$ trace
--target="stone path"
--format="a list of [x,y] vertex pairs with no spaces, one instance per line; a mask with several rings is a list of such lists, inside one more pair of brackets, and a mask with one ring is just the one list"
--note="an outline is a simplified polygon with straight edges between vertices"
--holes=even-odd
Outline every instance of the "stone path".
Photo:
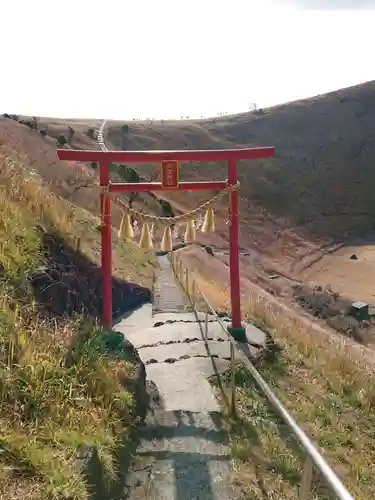
[[[127,491],[124,497],[132,500],[223,500],[240,498],[231,483],[231,464],[228,438],[221,421],[219,404],[207,379],[215,374],[227,371],[230,364],[230,345],[225,332],[213,317],[209,317],[207,340],[204,334],[204,316],[190,311],[187,299],[175,280],[166,256],[158,258],[160,269],[156,282],[153,307],[147,304],[120,322],[114,329],[122,332],[136,348],[146,368],[147,379],[151,392],[151,403],[145,424],[140,433],[140,442],[135,463],[127,481]],[[252,332],[252,341],[259,344],[265,343],[264,333],[254,328]],[[249,346],[250,353],[256,354],[256,348]]]
[[180,287],[180,285],[175,281],[174,274],[167,256],[162,256],[157,258],[159,266],[159,274],[154,287],[153,308],[154,313],[161,312],[183,312],[191,310],[188,300]]

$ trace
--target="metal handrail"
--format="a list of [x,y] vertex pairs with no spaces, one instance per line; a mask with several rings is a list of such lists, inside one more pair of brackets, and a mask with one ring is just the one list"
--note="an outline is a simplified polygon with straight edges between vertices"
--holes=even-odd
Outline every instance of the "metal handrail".
[[[202,291],[197,286],[194,279],[192,282],[192,296],[189,292],[188,269],[185,268],[186,283],[184,288],[191,302],[194,309],[196,304],[196,294],[198,291],[206,304],[205,313],[205,332],[207,340],[207,321],[208,309],[210,309],[230,341],[231,351],[232,375],[231,379],[232,391],[231,405],[233,413],[235,412],[235,392],[234,367],[234,350],[236,349],[242,353],[241,360],[249,371],[258,387],[278,415],[288,428],[305,453],[306,457],[299,490],[299,500],[308,500],[311,494],[313,471],[314,466],[323,478],[332,493],[334,493],[337,500],[354,500],[354,498],[346,488],[343,483],[314,445],[273,392],[269,386],[255,367],[244,353],[239,344],[229,333],[227,328],[221,320],[216,311]],[[176,257],[172,252],[171,262],[176,276],[183,286],[181,279],[182,269],[182,262],[181,259],[178,267]]]

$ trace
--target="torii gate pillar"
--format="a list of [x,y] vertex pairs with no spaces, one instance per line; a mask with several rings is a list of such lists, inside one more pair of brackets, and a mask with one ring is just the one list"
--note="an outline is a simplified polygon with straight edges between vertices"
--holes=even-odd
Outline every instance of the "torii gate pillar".
[[[231,308],[232,312],[232,325],[228,328],[232,336],[239,341],[246,341],[246,332],[242,325],[241,308],[240,278],[239,267],[239,233],[238,210],[238,190],[234,189],[229,192],[229,215],[228,219],[229,223],[230,271]],[[235,160],[228,159],[228,185],[236,186],[237,182],[237,165]]]

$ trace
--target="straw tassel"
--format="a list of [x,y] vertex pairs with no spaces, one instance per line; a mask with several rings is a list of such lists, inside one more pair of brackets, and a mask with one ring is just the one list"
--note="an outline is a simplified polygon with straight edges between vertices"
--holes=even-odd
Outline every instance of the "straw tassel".
[[124,213],[122,218],[121,221],[120,228],[118,232],[118,237],[123,240],[128,241],[132,240],[134,237],[134,232],[133,227],[131,223],[130,216],[128,213]]
[[163,235],[161,245],[161,250],[163,251],[170,252],[173,250],[172,239],[172,234],[170,226],[166,226]]
[[139,244],[140,247],[146,249],[151,249],[153,248],[153,244],[151,236],[149,227],[147,223],[143,223],[141,233]]
[[195,223],[194,219],[192,219],[187,222],[184,238],[184,241],[186,244],[194,242],[196,238],[196,230]]
[[209,207],[206,212],[202,227],[201,228],[201,232],[204,233],[210,233],[215,232],[215,219],[214,212],[212,208],[213,207]]

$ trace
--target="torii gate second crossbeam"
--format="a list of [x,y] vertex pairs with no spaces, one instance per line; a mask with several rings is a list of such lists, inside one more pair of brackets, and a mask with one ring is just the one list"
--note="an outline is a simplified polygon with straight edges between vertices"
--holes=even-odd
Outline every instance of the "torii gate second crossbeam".
[[[94,162],[99,164],[100,198],[100,206],[102,221],[101,233],[102,307],[102,323],[105,328],[112,328],[112,266],[110,197],[106,195],[112,192],[152,192],[165,189],[190,191],[199,190],[229,190],[229,236],[230,258],[230,285],[232,320],[232,324],[229,330],[233,337],[240,341],[245,341],[245,330],[242,325],[240,291],[238,225],[238,202],[237,177],[237,160],[268,158],[274,156],[274,147],[259,147],[257,148],[205,150],[161,151],[99,151],[59,149],[57,153],[60,160],[76,161],[90,163]],[[151,163],[187,161],[211,162],[225,160],[228,165],[228,175],[226,181],[179,182],[177,174],[168,187],[165,182],[127,183],[110,183],[110,163]]]

